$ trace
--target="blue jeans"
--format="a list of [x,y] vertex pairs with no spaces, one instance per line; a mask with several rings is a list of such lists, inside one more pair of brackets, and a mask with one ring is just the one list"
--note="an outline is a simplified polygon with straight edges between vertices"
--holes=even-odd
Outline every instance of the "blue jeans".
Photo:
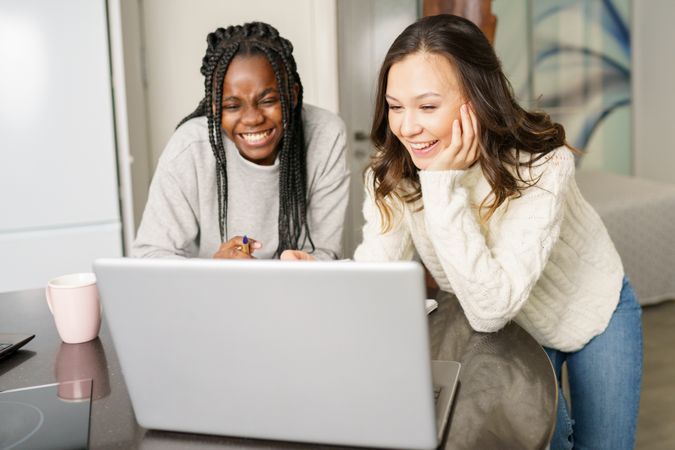
[[[616,450],[633,449],[639,406],[643,348],[642,338],[641,309],[630,282],[624,278],[619,302],[605,331],[591,340],[579,351],[568,353],[544,347],[551,361],[559,383],[559,394],[556,426],[550,448],[554,450],[578,449],[599,450],[606,449]],[[560,385],[562,363],[566,361],[568,370],[572,410],[571,418]]]

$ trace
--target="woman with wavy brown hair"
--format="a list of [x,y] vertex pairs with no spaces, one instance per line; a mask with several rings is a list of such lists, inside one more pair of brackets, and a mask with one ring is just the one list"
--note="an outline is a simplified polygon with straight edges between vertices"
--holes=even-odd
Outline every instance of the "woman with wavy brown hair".
[[[473,329],[494,333],[512,319],[524,328],[544,347],[560,380],[562,362],[568,366],[573,415],[569,414],[564,399],[560,396],[557,425],[550,448],[628,449],[633,447],[639,402],[642,356],[641,312],[632,288],[624,274],[621,261],[599,216],[580,194],[574,179],[574,152],[566,143],[564,129],[543,112],[529,112],[518,105],[492,47],[475,24],[456,16],[443,15],[424,18],[408,27],[393,43],[384,60],[379,76],[372,139],[377,150],[366,176],[364,241],[355,251],[355,260],[384,261],[411,259],[415,249],[441,288],[455,293]],[[305,255],[288,251],[281,259],[301,258]]]

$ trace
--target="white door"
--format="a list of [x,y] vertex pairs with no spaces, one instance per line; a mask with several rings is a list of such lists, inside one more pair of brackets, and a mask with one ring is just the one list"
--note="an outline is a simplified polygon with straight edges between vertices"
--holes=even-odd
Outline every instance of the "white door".
[[350,258],[362,238],[361,229],[363,225],[362,208],[364,196],[363,171],[369,162],[372,149],[369,138],[371,128],[377,76],[383,59],[392,42],[404,29],[419,17],[418,2],[414,0],[341,0],[337,2],[338,24],[338,47],[340,102],[340,114],[345,121],[349,138],[351,179],[350,201],[345,228],[345,256]]

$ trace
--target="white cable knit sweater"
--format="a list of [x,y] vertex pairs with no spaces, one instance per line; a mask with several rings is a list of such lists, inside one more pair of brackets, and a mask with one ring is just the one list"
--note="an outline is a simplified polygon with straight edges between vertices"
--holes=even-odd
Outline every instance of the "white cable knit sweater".
[[501,205],[485,226],[480,225],[477,207],[491,190],[478,164],[466,171],[419,171],[422,199],[414,204],[391,203],[395,216],[393,229],[381,234],[381,220],[371,189],[372,171],[367,174],[366,198],[363,210],[366,221],[363,231],[363,243],[357,248],[354,258],[361,261],[379,261],[412,259],[414,248],[441,288],[455,293],[472,327],[477,331],[494,332],[513,320],[529,332],[540,344],[564,351],[577,351],[592,338],[604,331],[618,302],[624,273],[620,258],[599,216],[581,196],[574,178],[574,157],[567,147],[561,147],[545,157],[530,170],[520,170],[525,179],[539,180],[535,186],[526,188],[520,198],[510,200]]

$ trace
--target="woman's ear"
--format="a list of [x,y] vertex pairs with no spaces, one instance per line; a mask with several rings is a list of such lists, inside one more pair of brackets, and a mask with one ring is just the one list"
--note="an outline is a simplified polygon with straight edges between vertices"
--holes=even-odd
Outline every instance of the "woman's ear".
[[292,100],[293,104],[293,108],[294,110],[297,106],[299,93],[299,89],[300,89],[298,84],[294,84],[293,87],[292,92],[293,90],[293,98]]

